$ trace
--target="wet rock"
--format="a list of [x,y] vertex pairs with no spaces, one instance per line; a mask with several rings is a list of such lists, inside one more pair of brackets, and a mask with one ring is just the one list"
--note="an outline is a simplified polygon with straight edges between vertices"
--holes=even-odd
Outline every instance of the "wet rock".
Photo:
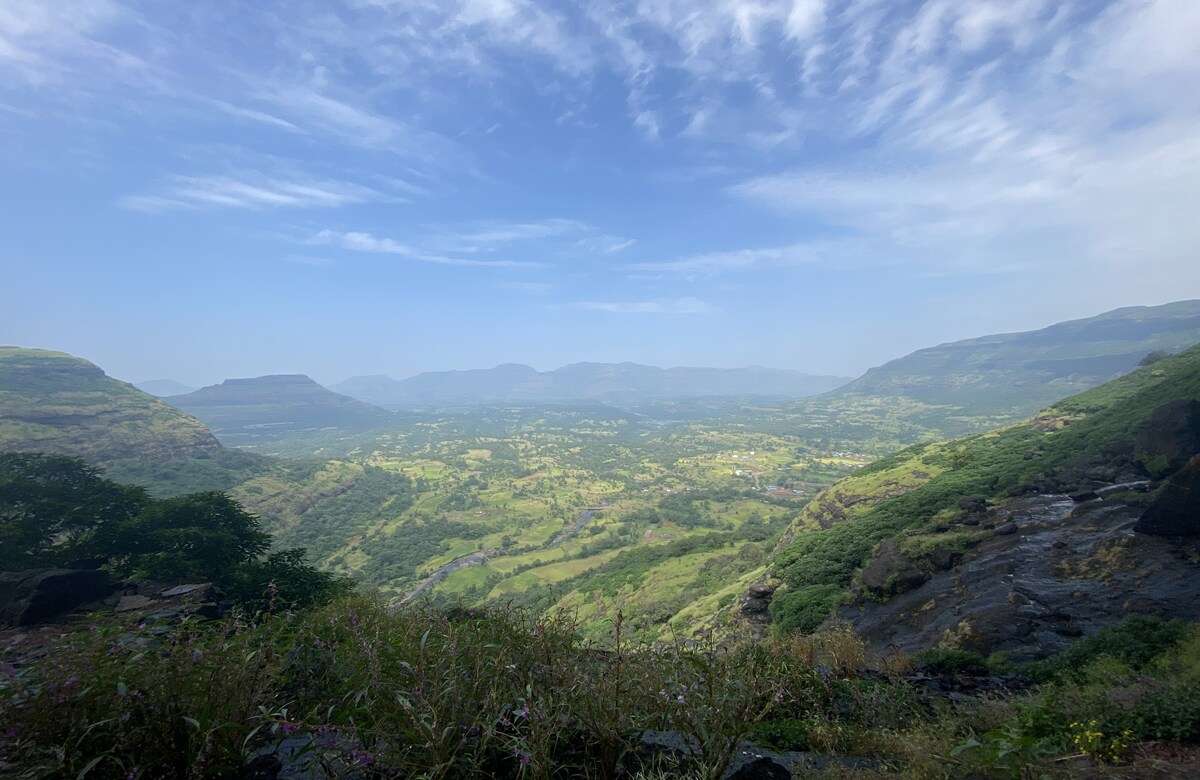
[[1071,500],[1077,503],[1082,503],[1094,500],[1099,497],[1096,491],[1092,490],[1088,490],[1075,493],[1070,496]]
[[945,571],[950,569],[958,563],[962,556],[961,552],[947,548],[937,548],[929,553],[928,558],[932,566],[939,571]]
[[1195,455],[1200,452],[1200,401],[1189,399],[1178,399],[1164,404],[1156,409],[1135,437],[1135,450],[1139,458],[1153,474],[1165,475],[1181,468]]
[[1016,534],[1018,531],[1018,526],[1012,522],[1008,522],[1000,525],[995,528],[994,533],[1000,536],[1004,536]]
[[1148,480],[1135,480],[1110,485],[1100,488],[1095,491],[1097,497],[1102,498],[1108,497],[1114,494],[1126,492],[1149,492],[1152,483]]
[[1154,500],[1141,516],[1134,527],[1136,531],[1155,536],[1178,537],[1200,537],[1200,454],[1168,480]]
[[879,545],[870,561],[864,568],[861,575],[862,584],[875,595],[889,596],[909,591],[920,586],[929,579],[929,575],[917,567],[915,563],[902,553],[896,540],[890,538]]
[[106,572],[94,570],[48,569],[19,572],[0,572],[0,625],[21,626],[45,622],[83,605],[104,599],[114,588]]

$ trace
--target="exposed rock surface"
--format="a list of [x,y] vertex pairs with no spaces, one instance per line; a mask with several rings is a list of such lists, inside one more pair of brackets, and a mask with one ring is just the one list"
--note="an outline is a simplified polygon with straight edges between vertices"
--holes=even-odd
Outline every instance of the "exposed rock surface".
[[94,570],[48,569],[17,572],[0,572],[0,626],[26,626],[48,621],[84,604],[105,598],[114,589],[106,572]]
[[1196,598],[1200,564],[1196,563],[1197,544],[1133,533],[1139,510],[1116,502],[1098,501],[1077,505],[1065,494],[1025,497],[1000,510],[1002,526],[1012,523],[1011,532],[988,538],[951,570],[933,574],[925,583],[880,603],[867,599],[839,610],[839,617],[848,621],[877,649],[892,647],[913,653],[942,644],[988,653],[1001,650],[1018,660],[1045,656],[1065,648],[1075,637],[1117,623],[1132,612],[1200,620],[1200,599]]
[[920,586],[929,579],[929,575],[918,567],[914,562],[904,555],[895,539],[887,539],[878,546],[872,558],[862,572],[861,579],[863,586],[876,596],[887,596],[906,592]]
[[1171,537],[1200,537],[1200,455],[1197,455],[1184,467],[1171,477],[1136,523],[1135,530],[1146,534]]
[[1164,404],[1156,409],[1135,438],[1135,449],[1139,458],[1153,471],[1160,475],[1175,471],[1184,466],[1195,454],[1200,453],[1200,401],[1192,399],[1177,399]]

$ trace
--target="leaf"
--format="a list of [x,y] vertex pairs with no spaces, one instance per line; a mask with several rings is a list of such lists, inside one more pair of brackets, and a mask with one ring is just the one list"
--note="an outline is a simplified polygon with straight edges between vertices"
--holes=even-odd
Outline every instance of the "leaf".
[[76,780],[81,780],[104,759],[109,758],[109,754],[102,754],[94,758],[85,765],[76,776]]
[[118,696],[125,697],[128,693],[128,689],[126,684],[122,681],[118,681],[116,685],[116,691]]
[[194,727],[198,732],[201,728],[199,721],[194,718],[186,716],[183,716],[182,719],[187,723],[193,727]]

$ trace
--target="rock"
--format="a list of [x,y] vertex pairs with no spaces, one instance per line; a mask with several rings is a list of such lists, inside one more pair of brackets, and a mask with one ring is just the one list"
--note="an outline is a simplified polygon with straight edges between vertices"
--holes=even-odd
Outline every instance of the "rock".
[[765,754],[750,758],[738,763],[739,756],[735,756],[734,762],[725,776],[726,780],[791,780],[793,775],[789,764],[771,754]]
[[996,527],[994,531],[995,535],[1004,536],[1015,534],[1018,532],[1018,526],[1012,522],[1007,522]]
[[915,589],[928,580],[929,575],[917,567],[914,562],[902,553],[896,540],[890,538],[879,545],[871,559],[862,571],[861,580],[864,586],[876,595],[889,596],[906,592]]
[[959,500],[958,505],[960,509],[968,513],[982,513],[987,511],[988,505],[986,498],[976,497],[964,497]]
[[1088,490],[1076,493],[1075,493],[1070,496],[1071,500],[1077,503],[1082,503],[1094,500],[1099,497],[1096,491],[1092,490]]
[[162,591],[159,595],[164,598],[174,598],[192,594],[198,591],[212,589],[212,583],[200,583],[198,584],[185,584],[176,586]]
[[962,554],[958,551],[947,548],[935,548],[928,556],[930,562],[938,571],[945,571],[951,569],[961,559]]
[[1197,455],[1167,481],[1153,501],[1137,521],[1134,527],[1136,531],[1150,535],[1172,537],[1200,537],[1200,455]]
[[1096,495],[1101,498],[1117,493],[1128,492],[1147,492],[1151,486],[1150,480],[1136,480],[1109,485],[1095,490]]
[[99,570],[50,569],[19,572],[0,572],[0,625],[23,626],[47,621],[84,604],[101,600],[114,590],[107,573]]
[[1178,399],[1164,404],[1156,409],[1135,436],[1135,453],[1149,471],[1160,476],[1168,474],[1181,468],[1195,455],[1200,452],[1200,401],[1192,399]]
[[122,596],[114,609],[118,612],[124,612],[148,607],[155,604],[155,600],[146,596],[135,594]]

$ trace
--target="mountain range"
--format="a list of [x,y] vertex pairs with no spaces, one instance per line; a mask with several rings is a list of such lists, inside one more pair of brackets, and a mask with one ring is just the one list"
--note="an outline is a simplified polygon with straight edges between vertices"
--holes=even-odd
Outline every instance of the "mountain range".
[[381,375],[354,377],[332,387],[339,392],[370,403],[397,408],[499,402],[547,402],[593,400],[613,403],[709,396],[749,396],[804,397],[824,393],[848,382],[850,378],[808,374],[792,370],[752,367],[729,369],[689,367],[662,368],[629,362],[612,364],[583,362],[543,372],[522,364],[504,364],[488,369],[428,372],[401,380]]
[[927,403],[953,405],[974,413],[1007,413],[1023,417],[1049,404],[1112,379],[1133,369],[1152,351],[1178,352],[1200,341],[1200,300],[1186,300],[1163,305],[1120,308],[1094,317],[1063,322],[1039,330],[983,336],[922,349],[873,369],[838,390],[840,395],[903,396]]

